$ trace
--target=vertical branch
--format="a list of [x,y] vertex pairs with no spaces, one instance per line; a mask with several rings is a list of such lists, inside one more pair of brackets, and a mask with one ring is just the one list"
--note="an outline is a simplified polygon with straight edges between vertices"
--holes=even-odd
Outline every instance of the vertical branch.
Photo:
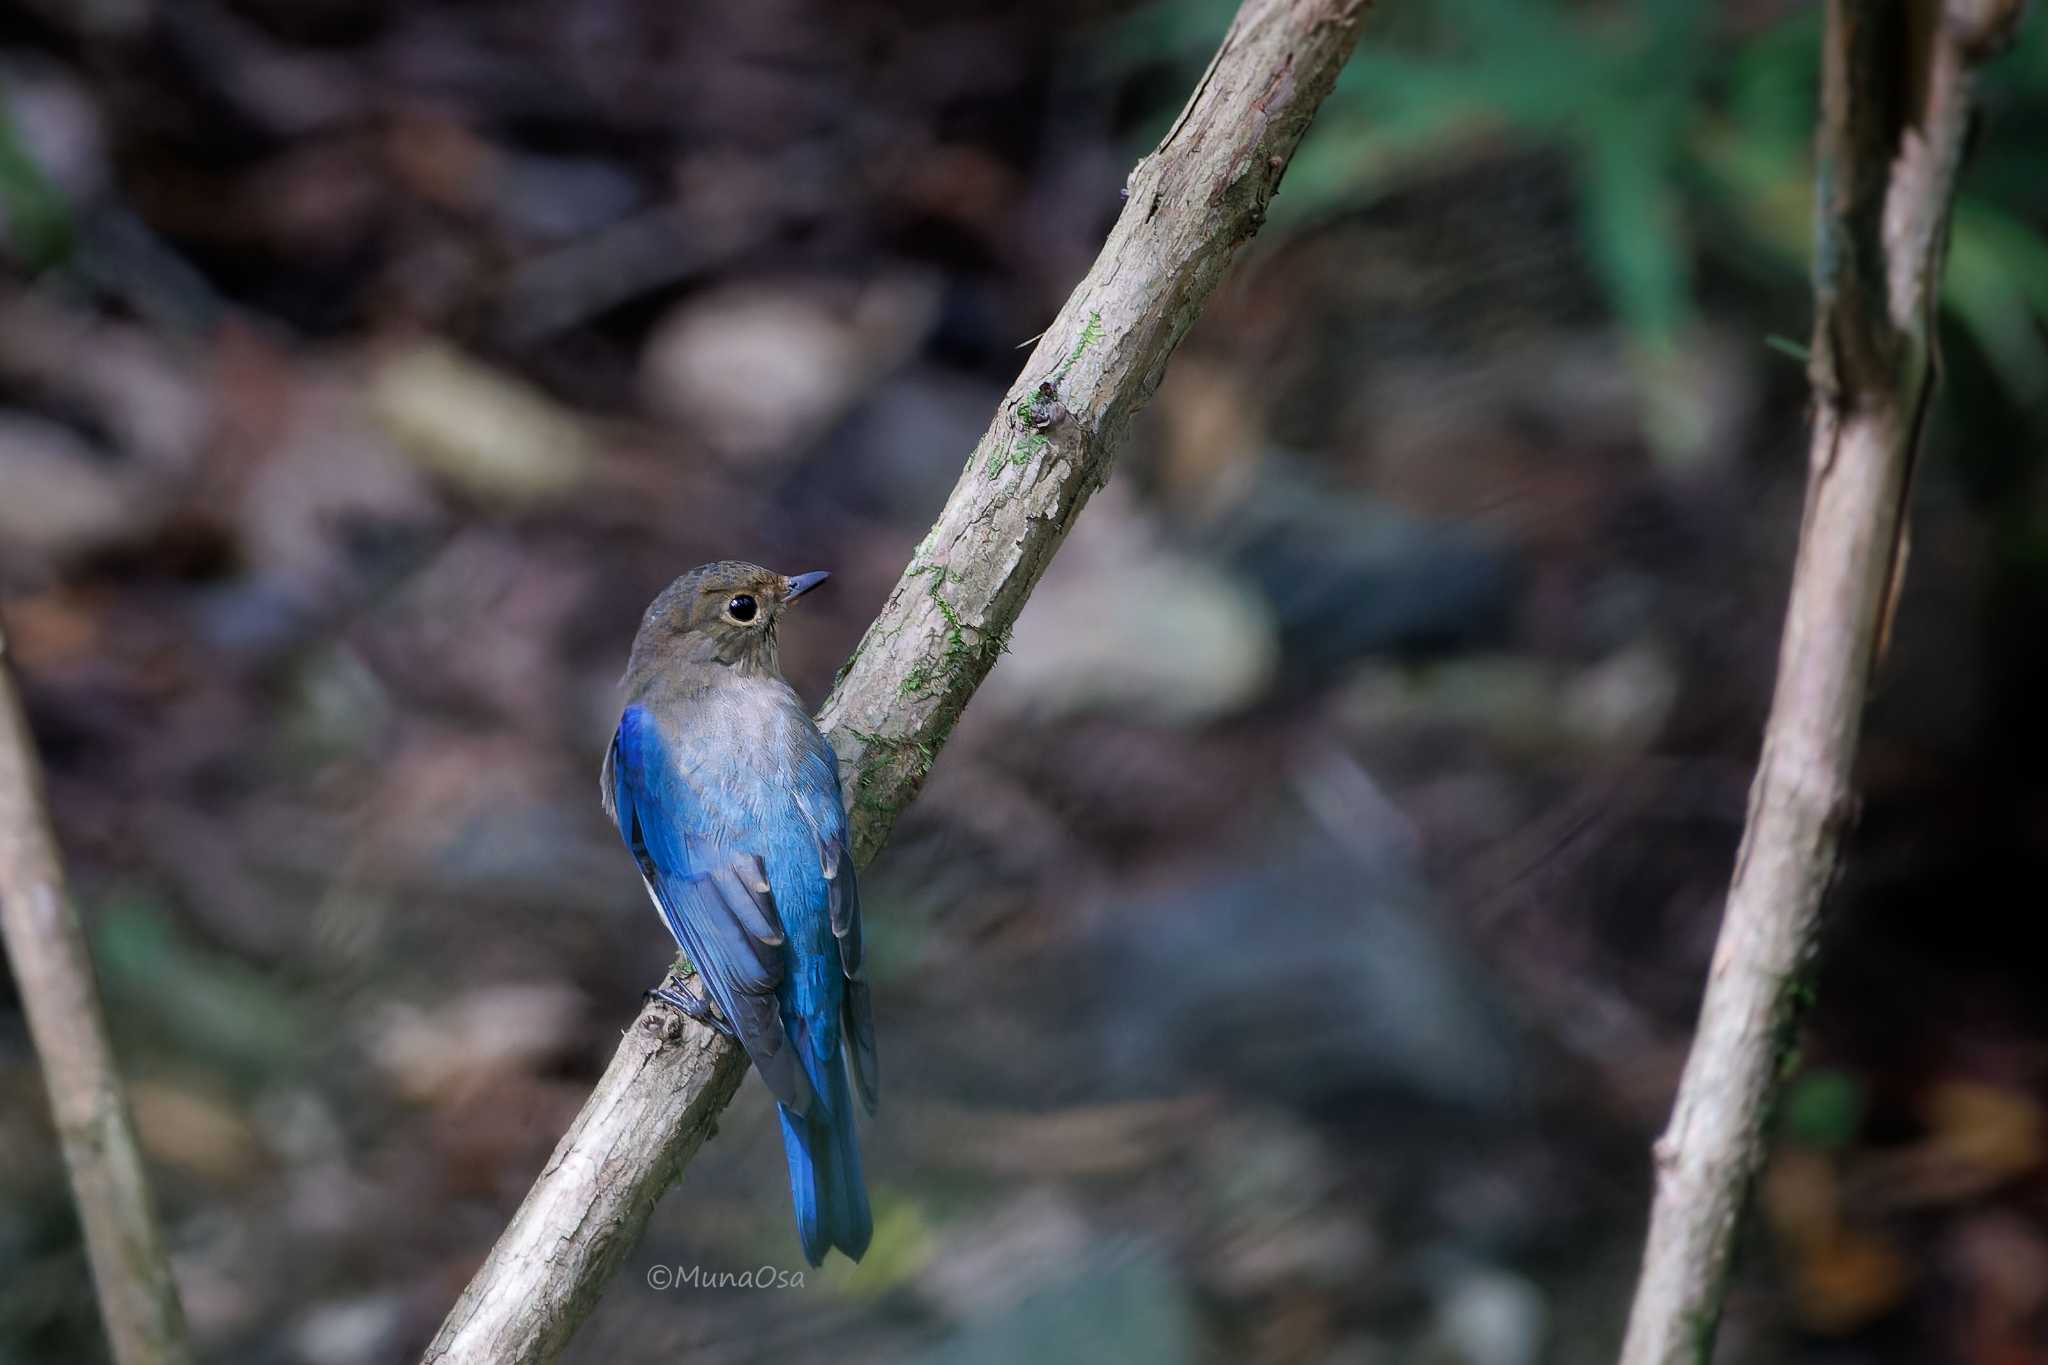
[[0,928],[41,1066],[83,1233],[103,1320],[117,1365],[186,1365],[192,1358],[147,1180],[107,1038],[82,926],[66,891],[32,741],[0,635]]
[[2019,0],[1828,0],[1818,152],[1814,335],[1810,372],[1815,404],[1807,492],[1770,716],[1697,1029],[1667,1129],[1655,1145],[1656,1185],[1643,1262],[1620,1359],[1624,1365],[1673,1365],[1710,1359],[1741,1211],[1764,1152],[1772,1088],[1793,1030],[1841,833],[1852,814],[1851,780],[1867,683],[1882,653],[1906,558],[1906,507],[1914,459],[1937,376],[1934,318],[1952,200],[1968,124],[1973,70],[2010,41],[2019,19]]

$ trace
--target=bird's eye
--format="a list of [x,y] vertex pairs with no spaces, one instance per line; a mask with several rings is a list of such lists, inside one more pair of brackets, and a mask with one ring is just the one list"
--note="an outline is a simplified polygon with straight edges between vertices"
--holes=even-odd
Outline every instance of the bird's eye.
[[728,617],[738,622],[745,623],[754,619],[757,613],[757,603],[753,596],[745,594],[735,595],[729,602],[726,609]]

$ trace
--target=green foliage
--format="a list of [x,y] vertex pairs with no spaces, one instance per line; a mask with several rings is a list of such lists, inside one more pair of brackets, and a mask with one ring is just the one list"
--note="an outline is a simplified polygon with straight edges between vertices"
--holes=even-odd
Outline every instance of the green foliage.
[[17,255],[31,269],[38,270],[60,263],[70,252],[73,234],[69,207],[64,197],[24,146],[4,106],[0,101],[0,209],[5,211],[9,238]]
[[[1557,0],[1448,0],[1386,12],[1376,20],[1297,156],[1269,221],[1282,226],[1359,207],[1402,186],[1415,173],[1503,139],[1560,153],[1571,168],[1588,260],[1632,346],[1653,444],[1680,457],[1694,432],[1659,387],[1686,385],[1681,349],[1695,314],[1692,272],[1700,241],[1732,227],[1735,264],[1768,280],[1791,283],[1810,253],[1814,126],[1821,24],[1818,7],[1804,7],[1760,28],[1744,29],[1716,7],[1676,0],[1583,4]],[[2048,25],[2024,25],[2020,46],[1989,69],[1982,88],[1992,134],[1964,177],[1945,300],[2017,402],[2048,396],[2048,251],[2037,222],[2048,215],[2048,183],[2028,128],[2048,121]],[[1140,11],[1121,31],[1120,60],[1202,61],[1229,18],[1225,0],[1164,0]]]
[[211,1059],[253,1081],[300,1064],[308,1049],[304,1004],[264,973],[185,938],[162,907],[141,895],[120,896],[101,907],[94,922],[94,954],[113,1018],[154,1039],[167,1040],[188,1056]]
[[1829,1149],[1844,1147],[1854,1140],[1861,1128],[1866,1104],[1865,1090],[1857,1079],[1845,1073],[1828,1069],[1816,1069],[1799,1078],[1790,1088],[1779,1113],[1784,1135],[1791,1140],[1807,1146]]

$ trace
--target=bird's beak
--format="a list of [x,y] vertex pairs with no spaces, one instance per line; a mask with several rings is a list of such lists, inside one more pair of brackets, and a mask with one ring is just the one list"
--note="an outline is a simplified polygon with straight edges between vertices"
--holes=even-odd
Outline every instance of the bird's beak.
[[791,576],[787,579],[784,599],[785,603],[791,602],[820,585],[831,575],[825,571],[813,571]]

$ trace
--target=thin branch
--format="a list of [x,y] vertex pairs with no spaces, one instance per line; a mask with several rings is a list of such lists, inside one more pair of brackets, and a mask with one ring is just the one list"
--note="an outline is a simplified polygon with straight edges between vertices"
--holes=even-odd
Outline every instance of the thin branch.
[[192,1356],[153,1201],[110,1048],[81,923],[66,890],[33,743],[0,633],[0,928],[46,1085],[113,1357],[119,1365],[189,1365]]
[[1882,653],[1906,558],[1906,508],[1912,468],[1937,376],[1934,317],[1956,177],[1964,150],[1974,68],[2012,40],[2021,0],[1957,0],[1902,6],[1891,0],[1828,0],[1823,66],[1812,380],[1814,420],[1806,501],[1770,716],[1699,1022],[1668,1127],[1655,1146],[1656,1187],[1643,1265],[1620,1358],[1622,1365],[1703,1365],[1711,1356],[1740,1214],[1764,1153],[1772,1091],[1798,1022],[1824,895],[1834,875],[1840,834],[1853,815],[1852,774],[1867,683]]
[[[842,761],[858,862],[871,860],[918,789],[963,708],[1004,647],[1012,622],[1089,496],[1105,482],[1132,418],[1153,395],[1170,357],[1242,244],[1254,234],[1301,137],[1355,43],[1365,0],[1245,0],[1205,77],[1166,140],[1129,175],[1125,208],[1092,268],[1043,336],[968,462],[953,493],[838,681],[819,718]],[[639,1236],[655,1202],[700,1146],[745,1073],[738,1050],[658,1004],[644,1009],[591,1098],[426,1352],[426,1362],[492,1365],[553,1360],[602,1292],[604,1284]]]

